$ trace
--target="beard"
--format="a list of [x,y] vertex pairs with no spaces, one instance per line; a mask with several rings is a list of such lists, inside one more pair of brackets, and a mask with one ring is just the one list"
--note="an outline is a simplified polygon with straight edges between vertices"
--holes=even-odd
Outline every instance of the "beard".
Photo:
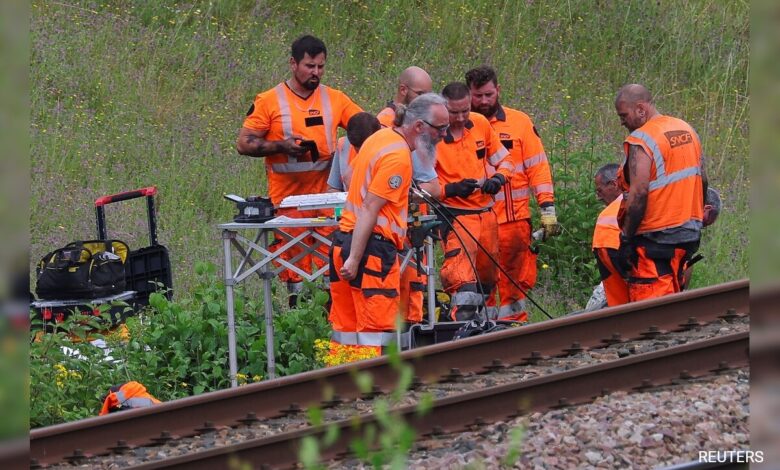
[[497,111],[500,104],[497,98],[493,105],[482,105],[474,108],[474,111],[488,118],[494,116]]
[[436,157],[435,147],[439,139],[434,140],[429,134],[420,134],[415,140],[415,150],[420,161],[426,169],[435,169]]
[[315,77],[313,77],[300,84],[304,87],[304,88],[310,91],[314,90],[318,87],[320,82],[319,78]]

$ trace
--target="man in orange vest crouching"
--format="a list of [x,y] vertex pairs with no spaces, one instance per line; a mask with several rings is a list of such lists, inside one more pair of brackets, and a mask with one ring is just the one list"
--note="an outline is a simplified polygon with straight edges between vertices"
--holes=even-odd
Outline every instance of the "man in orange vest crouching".
[[629,302],[628,286],[619,267],[623,264],[618,261],[620,242],[620,231],[617,218],[623,196],[622,190],[617,181],[618,164],[612,163],[602,166],[596,173],[594,179],[597,198],[607,206],[598,216],[593,234],[592,247],[599,271],[606,300],[608,306],[614,306],[624,304]]
[[707,181],[699,137],[693,128],[683,120],[661,114],[657,111],[651,94],[643,85],[631,84],[620,88],[615,100],[615,108],[621,122],[631,133],[624,141],[625,158],[618,172],[618,180],[623,190],[627,192],[618,218],[621,230],[620,241],[620,256],[626,271],[630,302],[654,298],[681,291],[683,268],[698,249],[703,221],[704,196],[707,190]]
[[450,123],[444,99],[435,93],[423,94],[411,102],[408,108],[398,106],[395,127],[383,129],[373,134],[364,142],[353,163],[353,174],[338,231],[334,233],[333,245],[330,251],[330,273],[332,304],[329,317],[333,329],[330,356],[344,355],[345,346],[353,351],[355,357],[364,358],[380,355],[383,347],[397,340],[394,332],[399,311],[399,290],[400,278],[398,250],[403,249],[407,226],[409,195],[412,178],[412,164],[411,153],[414,149],[430,158],[436,145]]

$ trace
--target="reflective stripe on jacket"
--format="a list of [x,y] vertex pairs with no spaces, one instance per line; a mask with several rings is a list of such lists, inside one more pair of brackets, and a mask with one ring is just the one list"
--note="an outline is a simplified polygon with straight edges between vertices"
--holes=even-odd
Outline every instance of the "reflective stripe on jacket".
[[618,249],[620,245],[620,230],[617,217],[623,197],[621,193],[613,202],[606,206],[598,216],[594,230],[592,242],[592,248],[607,248]]
[[[476,179],[480,185],[488,178],[497,172],[503,174],[507,181],[511,181],[514,166],[508,152],[501,142],[498,135],[484,116],[471,112],[463,130],[463,135],[456,140],[449,130],[442,141],[436,145],[436,171],[444,194],[444,185],[451,183],[455,183],[468,178]],[[492,207],[494,203],[494,197],[477,190],[467,197],[454,197],[442,199],[443,204],[449,207],[464,209],[480,209]]]
[[269,155],[265,157],[269,194],[274,204],[278,205],[283,198],[290,195],[326,192],[327,186],[327,179],[330,169],[331,157],[336,148],[338,127],[346,128],[348,120],[356,113],[363,110],[342,92],[320,84],[309,97],[303,98],[297,95],[283,82],[271,89],[257,95],[249,114],[243,124],[245,128],[260,131],[267,131],[265,138],[270,141],[284,140],[295,135],[307,140],[315,140],[320,158],[314,163],[308,155],[298,158],[282,154]]
[[400,250],[403,246],[403,241],[406,234],[408,210],[408,195],[412,175],[411,152],[405,139],[392,129],[387,128],[380,130],[372,135],[365,141],[353,162],[353,178],[354,184],[350,185],[339,228],[346,233],[353,231],[364,201],[369,192],[388,201],[379,211],[373,232],[389,240]]
[[528,115],[518,110],[500,105],[495,114],[490,119],[490,124],[499,135],[501,142],[509,152],[513,163],[513,171],[511,181],[495,197],[496,204],[494,208],[500,224],[517,220],[530,218],[531,214],[529,204],[532,193],[538,204],[554,202],[554,190],[549,162],[541,140],[533,123]]
[[652,160],[646,211],[636,233],[640,234],[660,231],[679,227],[697,230],[701,228],[703,216],[703,186],[701,170],[701,145],[698,136],[691,126],[679,119],[670,116],[658,115],[630,134],[624,142],[625,159],[618,173],[618,180],[626,191],[630,186],[626,173],[626,167],[630,146],[635,145],[641,147]]
[[130,381],[118,387],[114,386],[104,400],[101,410],[99,415],[105,415],[111,412],[129,409],[141,408],[145,408],[161,402],[146,392],[146,388],[141,383],[134,381]]

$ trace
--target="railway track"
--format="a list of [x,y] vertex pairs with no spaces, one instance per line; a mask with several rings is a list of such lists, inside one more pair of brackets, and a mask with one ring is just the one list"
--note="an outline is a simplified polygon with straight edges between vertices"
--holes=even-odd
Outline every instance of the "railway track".
[[[398,374],[385,357],[353,365],[331,368],[166,403],[145,410],[137,410],[34,430],[30,434],[31,457],[35,465],[55,464],[67,460],[77,462],[84,455],[107,454],[114,450],[153,443],[163,429],[176,436],[192,436],[213,431],[214,427],[246,425],[249,412],[259,420],[288,415],[308,406],[332,407],[334,402],[353,399],[363,396],[353,380],[354,371],[368,372],[374,376],[374,390],[367,395],[381,394],[393,389]],[[555,320],[405,352],[400,356],[414,367],[418,384],[434,383],[464,374],[485,372],[510,365],[533,362],[544,356],[561,356],[630,339],[652,338],[667,331],[681,331],[723,319],[734,319],[748,313],[748,281],[738,281],[663,298]],[[747,362],[747,333],[741,333],[728,339],[707,340],[574,370],[438,400],[430,414],[423,419],[417,418],[413,407],[400,409],[421,433],[458,429],[468,424],[527,410],[518,404],[518,396],[523,396],[529,410],[584,401],[603,393],[603,389],[616,390],[664,383],[678,376],[709,374],[713,369],[744,366]],[[324,428],[306,428],[216,449],[142,464],[137,468],[158,468],[173,466],[192,468],[212,468],[223,465],[231,455],[253,463],[281,467],[294,465],[297,454],[295,450],[303,437],[324,432]],[[339,440],[322,457],[333,456],[346,449],[354,419],[336,422],[342,429]],[[368,415],[360,418],[363,425],[370,424],[375,417]],[[328,400],[319,394],[328,387],[333,393]]]

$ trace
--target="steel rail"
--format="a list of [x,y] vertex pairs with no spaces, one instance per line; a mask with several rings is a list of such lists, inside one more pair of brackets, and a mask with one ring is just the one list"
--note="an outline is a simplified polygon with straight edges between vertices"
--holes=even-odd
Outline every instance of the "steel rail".
[[[30,434],[30,457],[43,464],[58,462],[78,449],[88,454],[106,453],[121,439],[129,445],[146,445],[163,430],[179,436],[193,436],[206,420],[217,425],[234,425],[251,412],[262,418],[278,417],[293,404],[300,406],[321,406],[325,398],[321,394],[326,388],[342,399],[356,398],[361,395],[353,379],[355,371],[372,373],[377,392],[393,389],[397,381],[397,373],[386,356],[362,362],[308,372],[229,390],[218,391],[168,402],[145,409],[133,410],[32,430]],[[617,339],[624,341],[663,331],[685,329],[684,320],[695,315],[695,322],[706,323],[734,313],[745,314],[749,313],[749,281],[741,280],[584,314],[570,316],[456,341],[420,348],[402,353],[400,358],[412,364],[419,379],[424,382],[436,382],[456,365],[463,372],[481,371],[496,363],[517,364],[537,356],[555,356],[567,354],[571,346],[586,348],[602,345]]]
[[[415,405],[400,408],[398,412],[402,419],[413,426],[419,435],[460,431],[475,425],[506,419],[522,414],[589,402],[609,392],[619,390],[640,390],[675,383],[677,379],[690,379],[749,365],[749,332],[740,332],[595,365],[436,400],[429,414],[421,417]],[[298,463],[297,452],[303,438],[310,436],[323,437],[327,426],[336,426],[339,430],[339,437],[335,444],[321,451],[321,458],[328,459],[342,455],[348,450],[351,441],[362,436],[366,426],[379,424],[376,415],[368,414],[315,428],[308,428],[191,454],[146,463],[128,468],[148,470],[162,468],[200,469],[225,468],[235,463],[250,464],[256,468],[292,468]]]

